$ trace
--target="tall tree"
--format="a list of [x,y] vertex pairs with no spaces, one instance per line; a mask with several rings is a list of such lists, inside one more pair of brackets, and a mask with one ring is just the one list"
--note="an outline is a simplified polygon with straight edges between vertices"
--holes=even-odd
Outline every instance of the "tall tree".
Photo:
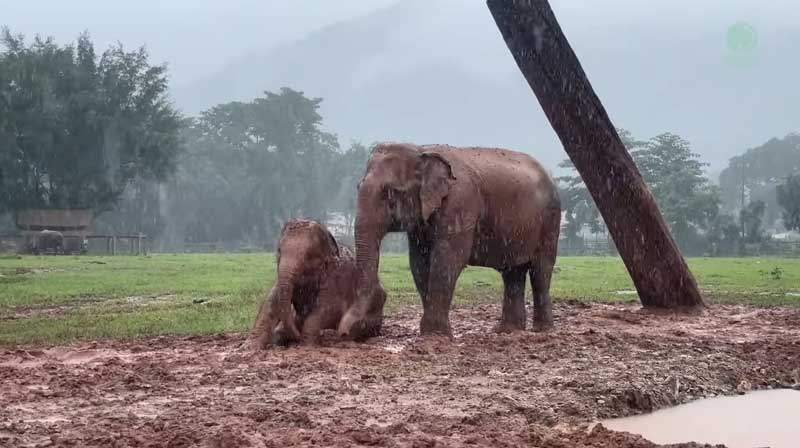
[[742,230],[742,237],[746,243],[757,243],[763,240],[763,234],[762,221],[765,210],[765,202],[758,200],[751,202],[740,211],[740,223]]
[[765,221],[769,226],[780,217],[781,209],[777,202],[776,188],[788,176],[795,174],[800,174],[800,134],[792,133],[780,139],[774,138],[757,147],[748,149],[744,154],[731,158],[726,168],[720,173],[719,182],[723,204],[728,211],[737,211],[742,209],[751,201],[760,200],[765,203]]
[[215,106],[190,123],[185,134],[188,148],[174,181],[169,183],[170,211],[169,236],[172,240],[209,241],[215,239],[227,241],[242,241],[251,246],[272,247],[284,221],[290,217],[303,216],[325,222],[329,211],[334,207],[338,150],[338,143],[335,135],[321,131],[322,119],[318,112],[321,99],[307,98],[300,92],[284,87],[279,93],[266,92],[264,96],[249,102],[233,102]]
[[788,176],[785,182],[777,187],[777,201],[784,210],[782,216],[784,226],[788,229],[793,230],[800,231],[800,174]]
[[112,208],[132,178],[139,177],[152,180],[164,179],[173,171],[180,147],[179,136],[180,118],[167,99],[166,67],[150,65],[145,48],[126,53],[121,45],[112,46],[98,59],[88,35],[83,33],[74,44],[60,46],[52,38],[44,39],[37,36],[28,46],[21,35],[14,35],[4,27],[0,41],[0,156],[3,206],[15,210],[32,207],[53,208],[89,208],[98,213]]
[[353,234],[357,205],[356,201],[357,197],[357,185],[364,173],[365,167],[370,155],[370,150],[364,145],[358,142],[353,142],[348,150],[342,153],[338,160],[336,167],[336,171],[333,177],[338,179],[338,186],[334,185],[334,189],[337,193],[334,203],[337,210],[342,214],[345,221],[345,232],[347,236],[352,236]]
[[643,305],[668,308],[703,305],[703,301],[695,280],[675,243],[652,195],[589,82],[546,0],[487,0],[488,6],[516,62],[538,99],[545,113],[596,202],[635,285]]
[[[602,220],[591,196],[579,175],[571,173],[556,178],[559,188],[559,195],[565,219],[563,237],[570,248],[577,248],[583,241],[580,233],[587,224],[593,232],[599,232],[602,228]],[[558,167],[574,170],[574,166],[568,158],[560,163]]]
[[689,143],[675,134],[665,133],[652,138],[647,142],[634,148],[632,155],[649,186],[677,242],[684,250],[691,249],[699,231],[707,231],[719,212],[719,195],[715,187],[709,184],[703,170],[704,163],[699,161],[699,155],[691,151]]

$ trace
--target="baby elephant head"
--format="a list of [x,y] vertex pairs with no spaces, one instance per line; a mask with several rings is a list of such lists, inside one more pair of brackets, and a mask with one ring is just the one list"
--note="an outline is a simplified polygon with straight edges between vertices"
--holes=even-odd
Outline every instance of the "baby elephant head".
[[286,343],[300,338],[299,326],[314,304],[321,280],[331,265],[339,256],[339,247],[331,233],[319,223],[312,220],[294,219],[287,222],[283,228],[277,251],[277,271],[278,304],[273,304],[275,316],[279,323],[276,329],[275,342]]

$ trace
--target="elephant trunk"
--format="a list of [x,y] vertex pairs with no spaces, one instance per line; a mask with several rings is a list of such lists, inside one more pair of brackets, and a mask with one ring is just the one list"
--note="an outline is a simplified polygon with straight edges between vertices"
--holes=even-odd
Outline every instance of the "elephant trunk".
[[376,290],[379,286],[378,274],[381,242],[389,230],[389,217],[386,206],[380,199],[380,186],[364,183],[359,190],[358,203],[358,211],[355,227],[355,236],[356,260],[358,271],[358,292],[357,299],[364,312],[369,308],[376,295]]
[[295,313],[292,299],[294,293],[298,275],[298,263],[282,259],[278,271],[278,277],[277,281],[278,291],[278,307],[277,320],[281,322],[288,336],[295,338],[299,338],[299,330],[297,330]]
[[355,239],[357,274],[356,297],[355,302],[345,314],[339,325],[339,335],[358,339],[376,334],[380,329],[382,321],[382,311],[386,296],[379,282],[378,273],[381,241],[388,232],[391,221],[387,206],[381,198],[382,186],[367,174],[359,187],[357,213],[355,227]]

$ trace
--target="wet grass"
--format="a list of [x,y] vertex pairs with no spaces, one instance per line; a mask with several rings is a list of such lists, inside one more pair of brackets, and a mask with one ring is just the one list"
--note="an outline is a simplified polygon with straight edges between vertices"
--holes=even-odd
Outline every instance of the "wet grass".
[[[275,271],[274,256],[270,254],[163,255],[142,257],[0,257],[0,345],[34,342],[54,343],[105,338],[125,339],[164,334],[191,334],[246,330],[252,323],[258,306],[274,280]],[[800,305],[800,260],[773,258],[693,258],[689,263],[708,299],[713,302],[736,302],[760,305]],[[617,257],[561,257],[554,275],[552,294],[557,299],[607,300],[630,301],[638,299],[624,266]],[[381,279],[390,296],[387,313],[406,305],[419,303],[405,255],[384,255],[381,260]],[[501,301],[502,285],[499,274],[489,269],[469,268],[459,277],[455,305]]]

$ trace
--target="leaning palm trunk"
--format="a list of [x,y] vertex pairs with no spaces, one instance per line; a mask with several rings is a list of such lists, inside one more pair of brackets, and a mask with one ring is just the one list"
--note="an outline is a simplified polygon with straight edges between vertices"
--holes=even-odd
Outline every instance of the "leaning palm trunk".
[[547,0],[488,0],[488,6],[513,56],[597,205],[638,292],[643,306],[670,308],[703,306],[703,301],[696,282],[670,233],[651,192],[621,140],[562,31]]

